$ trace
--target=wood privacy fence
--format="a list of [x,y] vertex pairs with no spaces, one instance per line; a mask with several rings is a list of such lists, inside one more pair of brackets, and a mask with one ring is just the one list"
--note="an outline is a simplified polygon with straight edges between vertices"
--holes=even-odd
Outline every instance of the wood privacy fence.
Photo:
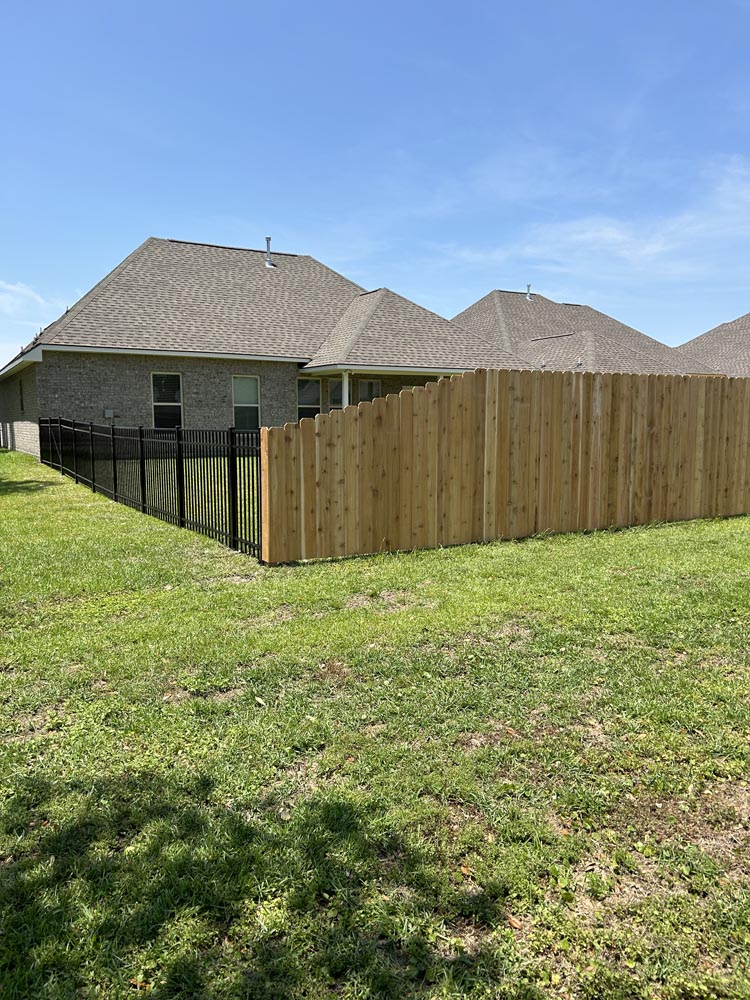
[[540,532],[566,532],[750,512],[750,379],[724,377],[478,370],[324,415],[261,431],[263,556],[270,563],[527,536]]

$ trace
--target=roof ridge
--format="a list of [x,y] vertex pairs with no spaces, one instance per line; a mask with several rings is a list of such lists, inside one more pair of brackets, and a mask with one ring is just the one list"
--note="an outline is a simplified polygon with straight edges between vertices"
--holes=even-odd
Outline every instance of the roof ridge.
[[[499,346],[504,350],[514,354],[516,349],[516,344],[511,335],[507,320],[503,312],[499,298],[499,290],[494,290],[492,294],[492,302],[501,334],[501,338]],[[516,293],[520,295],[525,293]]]
[[[366,329],[383,296],[385,288],[380,288],[373,290],[364,292],[354,298],[342,315],[339,321],[343,318],[357,299],[362,299],[369,295],[373,296],[372,303],[362,322],[355,328],[346,341],[341,352],[341,364],[345,363],[356,342]],[[374,297],[379,294],[379,298]]]
[[[152,237],[151,239],[163,242],[206,247],[235,250],[245,252],[265,254],[266,249],[257,249],[249,247],[241,247],[230,245],[225,245],[206,242],[173,238]],[[291,253],[272,250],[272,256],[287,256],[291,257],[308,256]]]

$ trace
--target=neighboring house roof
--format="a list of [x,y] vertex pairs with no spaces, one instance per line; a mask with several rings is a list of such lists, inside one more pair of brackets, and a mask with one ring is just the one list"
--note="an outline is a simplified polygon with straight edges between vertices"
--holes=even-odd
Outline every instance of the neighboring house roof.
[[[586,334],[588,364],[603,362],[614,342],[641,356],[646,356],[656,361],[660,373],[695,374],[695,364],[678,355],[674,349],[588,306],[569,303],[559,303],[538,294],[494,290],[452,319],[454,323],[467,326],[486,337],[492,337],[507,351],[527,357],[536,356],[535,349],[530,354],[525,345],[539,338]],[[648,361],[635,371],[650,372],[654,370]],[[709,366],[704,366],[703,372],[716,374]],[[633,363],[637,360],[629,355],[622,355]],[[609,367],[588,370],[614,370]],[[560,358],[565,350],[561,347]]]
[[307,367],[426,367],[436,371],[488,367],[517,368],[526,366],[517,358],[476,333],[460,327],[388,289],[383,288],[356,296]]
[[384,288],[371,293],[311,257],[273,252],[273,267],[266,267],[266,252],[150,237],[63,315],[44,330],[17,358],[22,362],[36,359],[31,348],[61,348],[82,350],[149,351],[271,358],[307,362],[316,367],[416,368],[423,371],[449,371],[494,366],[520,368],[529,366],[492,341],[449,321]]
[[590,330],[580,332],[536,338],[519,345],[519,352],[534,365],[544,369],[564,371],[614,372],[642,374],[646,373],[661,374],[675,374],[676,370],[666,371],[661,361],[652,355],[632,350],[613,338]]
[[733,321],[722,324],[676,348],[677,352],[690,363],[708,364],[720,373],[731,376],[750,377],[750,314],[744,314]]

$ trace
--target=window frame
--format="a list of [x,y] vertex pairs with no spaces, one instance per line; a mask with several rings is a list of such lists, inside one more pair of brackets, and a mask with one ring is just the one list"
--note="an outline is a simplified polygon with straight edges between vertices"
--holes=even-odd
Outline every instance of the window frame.
[[25,414],[25,405],[23,383],[23,378],[21,375],[18,382],[19,390],[19,410],[20,414]]
[[[373,399],[382,397],[382,379],[362,378],[358,378],[358,385],[357,389],[358,393],[358,402],[372,402]],[[363,383],[366,383],[378,386],[378,392],[368,399],[363,399],[361,389]]]
[[[237,423],[236,418],[236,408],[256,409],[258,417],[258,430],[262,426],[261,419],[261,381],[260,376],[251,374],[232,374],[232,422],[232,426],[236,427]],[[256,404],[242,403],[235,402],[235,379],[255,379],[257,386],[257,397],[258,401]]]
[[[314,419],[314,416],[319,415],[322,411],[322,377],[315,377],[306,376],[297,378],[297,417],[298,421],[307,418]],[[300,412],[301,409],[309,410],[315,408],[307,404],[300,404],[299,397],[299,388],[302,381],[318,382],[318,395],[317,414],[311,417],[309,414],[301,415]]]
[[[334,410],[339,410],[343,409],[343,376],[336,377],[335,375],[328,378],[328,407],[329,411]],[[331,389],[332,384],[337,382],[341,385],[341,403],[335,404],[332,402]]]
[[[150,379],[151,385],[151,394],[152,422],[154,429],[173,429],[171,428],[157,428],[155,417],[157,407],[168,406],[180,406],[180,423],[174,427],[184,427],[183,382],[182,373],[173,371],[152,371]],[[179,393],[180,399],[179,403],[160,403],[155,401],[154,396],[154,384],[153,380],[154,376],[164,376],[162,375],[177,376],[179,379]]]

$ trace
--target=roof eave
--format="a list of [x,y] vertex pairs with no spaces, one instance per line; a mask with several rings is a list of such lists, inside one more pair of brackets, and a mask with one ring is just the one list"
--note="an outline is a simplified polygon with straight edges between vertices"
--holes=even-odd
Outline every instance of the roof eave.
[[[298,355],[292,356],[273,354],[246,354],[233,351],[184,351],[153,349],[142,347],[96,347],[84,344],[39,344],[32,350],[42,352],[50,351],[71,352],[82,354],[123,354],[136,356],[182,358],[204,358],[212,360],[247,361],[275,361],[298,365],[303,365],[310,361],[310,355],[303,357]],[[32,360],[39,361],[43,360],[40,355]],[[0,375],[6,370],[2,368]]]
[[[320,375],[345,372],[356,373],[389,374],[449,375],[485,369],[491,369],[499,366],[477,364],[451,367],[405,366],[395,366],[371,365],[352,363],[332,364],[316,366],[305,365],[302,371],[314,372]],[[518,370],[535,368],[529,362],[517,366]]]
[[9,361],[4,367],[0,368],[0,379],[3,379],[14,373],[42,360],[42,350],[40,344],[23,352],[19,355]]

